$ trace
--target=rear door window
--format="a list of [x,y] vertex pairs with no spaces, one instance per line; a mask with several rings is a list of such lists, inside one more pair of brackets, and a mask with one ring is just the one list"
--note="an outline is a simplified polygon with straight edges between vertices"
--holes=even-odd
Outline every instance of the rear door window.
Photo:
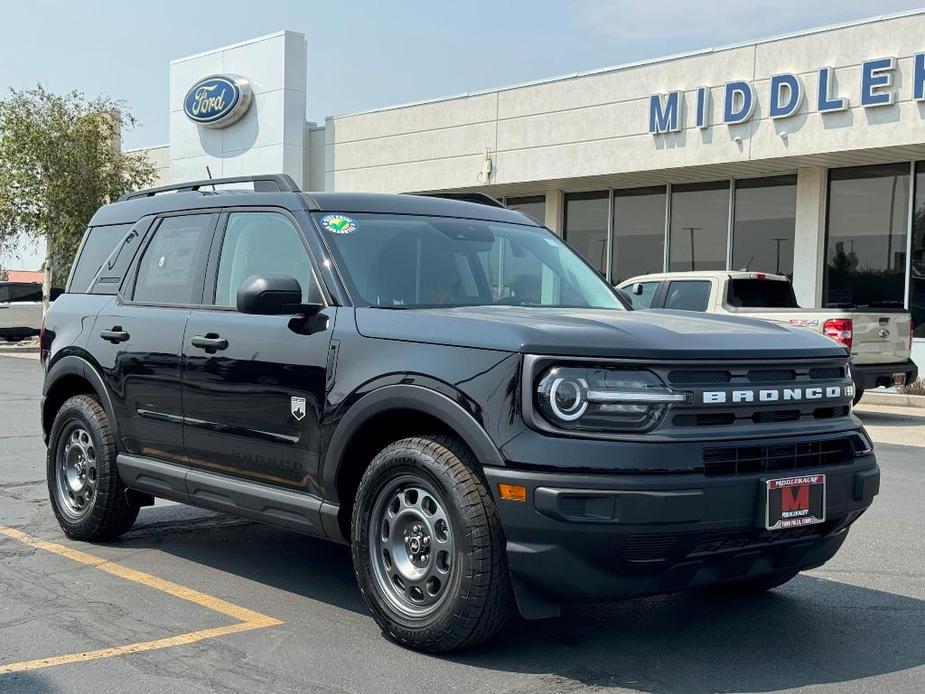
[[158,304],[197,304],[201,302],[203,278],[208,251],[218,214],[196,214],[166,217],[159,224],[139,263],[132,299],[136,302]]
[[42,285],[38,284],[19,284],[10,286],[10,300],[12,303],[33,302],[42,302]]
[[120,241],[131,228],[132,224],[117,224],[119,225],[96,226],[89,229],[78,258],[75,263],[68,291],[74,293],[88,293],[90,289],[90,284],[104,262]]
[[712,282],[708,280],[685,280],[670,282],[665,303],[665,308],[671,309],[703,312],[707,310]]

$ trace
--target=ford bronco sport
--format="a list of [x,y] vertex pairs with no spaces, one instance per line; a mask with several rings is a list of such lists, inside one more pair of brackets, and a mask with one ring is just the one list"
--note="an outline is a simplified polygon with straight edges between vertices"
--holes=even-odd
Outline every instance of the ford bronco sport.
[[67,536],[87,541],[115,539],[132,525],[141,507],[163,497],[350,544],[358,584],[371,613],[390,639],[432,653],[473,645],[496,634],[515,605],[525,618],[555,617],[564,602],[612,600],[713,585],[746,590],[767,590],[831,559],[879,489],[879,472],[868,436],[850,410],[853,390],[845,347],[815,332],[752,319],[665,310],[634,313],[593,269],[557,237],[526,216],[474,195],[471,202],[442,196],[303,192],[285,175],[198,182],[135,193],[101,208],[90,222],[66,291],[47,312],[40,345],[46,374],[41,416],[48,448],[47,477],[52,508]]

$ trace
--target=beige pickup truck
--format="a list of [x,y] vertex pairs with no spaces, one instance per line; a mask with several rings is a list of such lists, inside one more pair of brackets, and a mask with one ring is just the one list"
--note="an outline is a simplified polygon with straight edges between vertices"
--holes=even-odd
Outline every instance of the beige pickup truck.
[[659,308],[698,311],[752,317],[806,327],[821,332],[842,343],[850,350],[853,377],[856,385],[856,403],[865,389],[881,386],[903,385],[917,380],[917,367],[910,358],[912,331],[912,323],[909,311],[893,309],[862,308],[840,309],[805,309],[798,306],[791,283],[787,277],[750,271],[715,271],[711,272],[684,272],[651,274],[630,278],[618,286],[637,309]]

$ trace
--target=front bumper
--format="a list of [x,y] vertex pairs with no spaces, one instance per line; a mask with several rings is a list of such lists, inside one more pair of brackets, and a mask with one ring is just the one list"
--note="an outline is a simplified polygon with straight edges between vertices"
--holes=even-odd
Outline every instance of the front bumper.
[[[492,467],[484,469],[498,508],[507,540],[507,555],[520,611],[528,618],[556,616],[560,603],[605,601],[668,592],[761,576],[792,569],[806,569],[822,565],[836,553],[846,536],[849,525],[870,505],[879,488],[879,469],[872,452],[840,465],[786,472],[707,476],[703,474],[612,474],[564,473]],[[794,529],[767,532],[759,521],[764,479],[806,473],[826,473],[826,523]],[[527,488],[527,500],[519,503],[498,498],[498,483],[520,484]]]
[[904,384],[910,384],[918,379],[918,369],[915,363],[910,359],[905,362],[880,364],[860,365],[852,363],[851,368],[851,376],[857,388],[864,390],[882,386],[888,387],[896,384],[893,378],[894,374],[904,374]]

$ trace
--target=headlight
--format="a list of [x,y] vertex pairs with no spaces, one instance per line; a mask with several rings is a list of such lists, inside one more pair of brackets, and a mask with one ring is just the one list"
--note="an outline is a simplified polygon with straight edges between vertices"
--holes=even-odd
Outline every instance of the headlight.
[[555,366],[546,370],[538,381],[536,392],[537,409],[548,422],[559,429],[577,431],[620,432],[640,432],[653,428],[660,420],[671,404],[689,402],[689,394],[672,391],[652,372],[635,368]]

